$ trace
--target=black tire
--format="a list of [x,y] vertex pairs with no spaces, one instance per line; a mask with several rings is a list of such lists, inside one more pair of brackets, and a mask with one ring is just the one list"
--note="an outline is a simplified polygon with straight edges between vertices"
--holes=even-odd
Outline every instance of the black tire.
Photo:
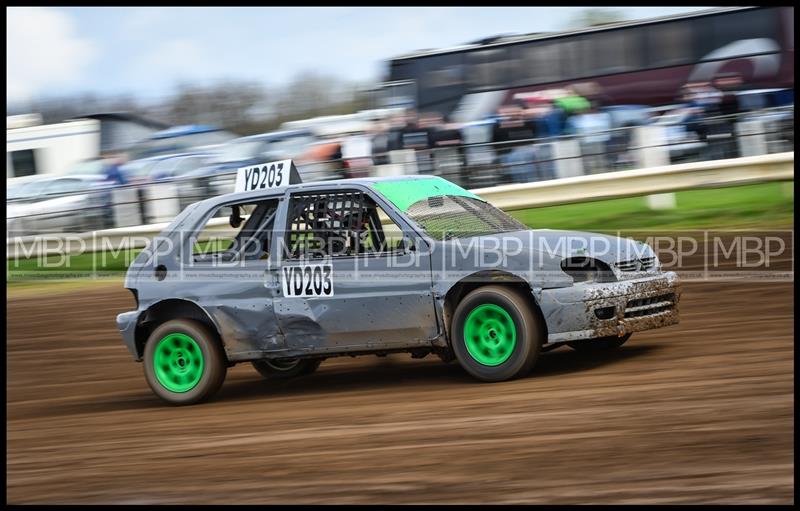
[[[527,374],[536,363],[544,340],[544,329],[538,316],[531,308],[530,302],[517,291],[511,288],[500,286],[485,286],[470,292],[456,307],[451,324],[451,342],[454,353],[461,366],[473,377],[486,382],[496,382],[510,380]],[[488,304],[497,305],[503,309],[513,320],[516,336],[516,341],[507,359],[497,365],[485,365],[474,358],[470,353],[464,335],[466,319],[477,307]]]
[[622,337],[613,336],[587,340],[570,342],[566,343],[574,350],[581,352],[598,352],[615,350],[625,344],[632,334],[628,333]]
[[[188,405],[197,403],[210,398],[219,390],[225,378],[228,364],[223,350],[217,336],[204,324],[195,320],[183,319],[178,319],[165,322],[156,328],[148,338],[144,351],[144,369],[146,381],[154,393],[165,402],[175,405]],[[199,380],[192,388],[186,391],[176,392],[165,387],[158,379],[154,366],[156,350],[161,341],[165,339],[170,334],[183,334],[191,338],[199,348],[202,354],[203,367]]]
[[316,371],[323,359],[300,359],[272,360],[263,359],[257,360],[251,362],[254,368],[266,379],[288,379],[311,374]]

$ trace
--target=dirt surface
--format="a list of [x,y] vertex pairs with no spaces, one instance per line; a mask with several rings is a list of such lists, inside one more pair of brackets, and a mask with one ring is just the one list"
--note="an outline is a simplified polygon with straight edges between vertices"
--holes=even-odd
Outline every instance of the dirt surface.
[[231,368],[222,390],[211,403],[174,409],[161,403],[146,386],[141,365],[132,361],[115,328],[115,315],[134,306],[129,292],[115,287],[17,299],[8,302],[7,381],[7,502],[14,503],[793,503],[793,283],[688,283],[684,288],[680,325],[636,335],[616,353],[599,356],[578,353],[566,347],[544,354],[530,377],[498,384],[477,384],[454,363],[446,365],[435,358],[412,360],[406,355],[329,359],[315,375],[288,383],[265,382],[248,363]]

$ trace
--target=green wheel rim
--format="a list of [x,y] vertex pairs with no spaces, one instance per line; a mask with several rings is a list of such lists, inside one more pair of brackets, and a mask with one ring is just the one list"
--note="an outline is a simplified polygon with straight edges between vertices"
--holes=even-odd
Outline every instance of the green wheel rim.
[[516,328],[513,320],[506,310],[495,304],[484,304],[473,309],[466,318],[464,329],[464,339],[468,352],[472,358],[482,365],[495,366],[502,364],[510,358],[516,345]]
[[161,339],[154,350],[153,365],[156,378],[163,387],[172,392],[185,393],[195,387],[202,377],[204,366],[204,358],[199,345],[188,335],[181,333],[171,333]]

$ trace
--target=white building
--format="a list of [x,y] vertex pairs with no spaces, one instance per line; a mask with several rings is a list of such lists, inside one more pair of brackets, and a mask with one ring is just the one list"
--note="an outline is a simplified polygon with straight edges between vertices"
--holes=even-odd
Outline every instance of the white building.
[[99,157],[100,153],[100,121],[93,119],[83,119],[48,125],[41,124],[41,118],[37,113],[7,117],[7,178],[11,178],[42,174],[58,174],[66,172],[78,162]]

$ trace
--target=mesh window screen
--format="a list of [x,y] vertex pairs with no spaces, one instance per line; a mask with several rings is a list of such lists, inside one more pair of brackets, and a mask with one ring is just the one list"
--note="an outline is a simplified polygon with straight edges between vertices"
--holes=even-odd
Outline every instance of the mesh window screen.
[[344,256],[351,256],[375,251],[383,245],[382,231],[374,202],[364,193],[357,191],[346,191],[337,193],[301,194],[293,196],[289,212],[288,235],[288,258],[316,258]]
[[508,232],[528,229],[525,225],[487,203],[467,197],[449,196],[434,196],[413,204],[407,211],[408,215],[424,229],[434,239],[446,239],[491,234],[501,232]]

